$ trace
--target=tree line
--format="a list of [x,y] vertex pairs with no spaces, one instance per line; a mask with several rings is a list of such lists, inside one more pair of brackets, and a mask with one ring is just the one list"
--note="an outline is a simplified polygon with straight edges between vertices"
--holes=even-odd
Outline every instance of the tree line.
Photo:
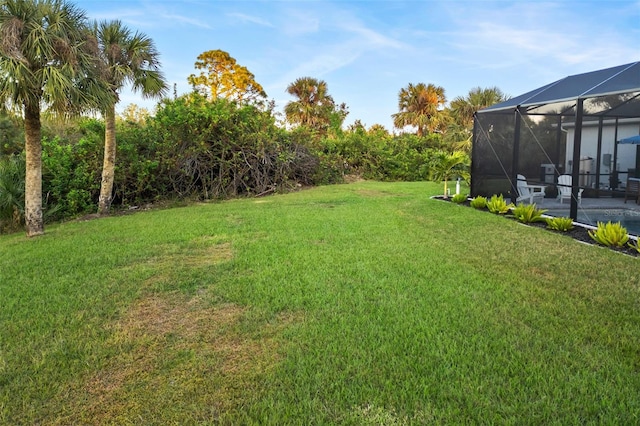
[[[358,121],[344,130],[342,125],[349,112],[347,105],[334,102],[326,82],[310,77],[300,77],[286,88],[294,99],[285,106],[283,120],[252,73],[226,52],[214,49],[198,56],[195,66],[197,73],[188,77],[193,92],[170,98],[153,41],[143,33],[131,31],[119,21],[89,22],[84,12],[67,2],[54,0],[0,0],[0,230],[25,226],[28,237],[43,234],[45,219],[62,219],[92,212],[107,214],[114,202],[124,206],[175,199],[208,199],[262,195],[306,185],[341,182],[348,173],[379,180],[409,180],[442,179],[453,171],[464,176],[468,167],[473,111],[507,98],[498,88],[473,89],[468,96],[454,99],[447,108],[444,89],[431,84],[410,84],[399,92],[398,113],[392,116],[399,133],[392,134],[376,123],[367,129]],[[154,114],[130,105],[120,117],[116,113],[120,90],[128,84],[146,97],[157,97],[160,101]]]

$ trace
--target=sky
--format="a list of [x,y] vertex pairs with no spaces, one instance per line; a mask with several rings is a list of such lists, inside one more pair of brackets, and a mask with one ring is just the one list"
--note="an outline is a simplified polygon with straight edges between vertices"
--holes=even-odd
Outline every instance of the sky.
[[[338,104],[345,103],[350,110],[344,125],[360,120],[366,127],[379,123],[393,131],[392,114],[398,113],[398,92],[410,83],[425,83],[443,87],[448,101],[465,96],[474,88],[497,87],[509,96],[516,96],[567,76],[640,61],[640,0],[567,0],[545,1],[440,0],[408,1],[395,0],[351,1],[139,0],[69,0],[87,13],[90,20],[120,20],[129,28],[152,37],[160,54],[162,69],[173,93],[174,83],[179,95],[191,91],[186,77],[196,72],[194,65],[198,55],[209,50],[223,49],[252,72],[276,106],[276,111],[282,112],[285,104],[294,99],[286,93],[287,86],[301,76],[325,80],[330,94]],[[122,91],[119,112],[130,103],[153,110],[157,102],[126,89]]]

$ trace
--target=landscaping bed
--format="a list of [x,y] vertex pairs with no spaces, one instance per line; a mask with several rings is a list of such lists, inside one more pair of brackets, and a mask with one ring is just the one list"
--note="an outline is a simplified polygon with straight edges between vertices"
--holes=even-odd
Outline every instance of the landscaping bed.
[[[640,252],[633,248],[626,245],[622,247],[606,246],[597,243],[589,234],[589,230],[595,229],[588,225],[575,222],[573,229],[566,231],[557,231],[548,228],[546,222],[542,222],[524,223],[520,222],[522,225],[535,227],[543,229],[549,232],[555,233],[572,238],[583,243],[594,245],[612,250],[624,254],[635,257],[640,257]],[[446,198],[443,196],[437,196],[433,198],[448,202],[452,202],[451,198]],[[503,216],[507,219],[517,221],[518,219],[511,214],[506,214]],[[459,205],[471,207],[469,198]],[[487,208],[477,209],[483,211],[490,213]]]

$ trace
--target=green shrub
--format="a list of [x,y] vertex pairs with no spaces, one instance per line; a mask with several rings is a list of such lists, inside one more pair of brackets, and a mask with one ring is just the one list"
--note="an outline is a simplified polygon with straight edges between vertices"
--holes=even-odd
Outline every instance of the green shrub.
[[0,109],[0,157],[5,156],[18,155],[23,151],[24,145],[24,137],[22,120],[19,116]]
[[473,198],[470,203],[471,207],[478,209],[483,209],[487,207],[487,201],[486,197],[480,196],[476,196],[478,197]]
[[[145,199],[148,194],[155,198],[154,192],[160,187],[159,197],[166,191],[178,198],[219,199],[249,195],[265,194],[302,185],[312,185],[318,182],[331,183],[341,176],[341,169],[333,167],[340,164],[332,153],[326,153],[321,150],[312,130],[304,128],[290,132],[277,126],[274,115],[253,105],[236,103],[225,99],[210,101],[196,94],[188,94],[173,100],[165,99],[160,105],[154,117],[149,119],[150,127],[148,135],[140,129],[141,136],[157,142],[149,147],[149,153],[137,151],[135,145],[130,146],[129,156],[141,159],[128,164],[133,173],[125,172],[121,176],[136,176],[135,188],[127,183],[128,193],[116,189],[116,197],[120,193],[123,200]],[[320,170],[321,166],[329,166],[331,170]]]
[[490,212],[497,214],[504,214],[508,213],[513,206],[513,204],[507,204],[502,195],[493,195],[487,203],[487,207]]
[[24,222],[24,203],[25,181],[25,160],[23,156],[19,155],[13,155],[0,158],[0,233],[4,230],[17,230]]
[[610,247],[621,247],[625,245],[629,239],[629,236],[626,229],[618,222],[613,223],[611,222],[604,223],[602,222],[598,222],[596,231],[588,231],[589,236],[600,244]]
[[548,229],[559,231],[566,232],[570,230],[574,227],[572,219],[567,217],[556,217],[552,218],[549,218],[546,220]]
[[320,146],[325,153],[334,154],[341,159],[346,174],[359,175],[366,179],[389,181],[416,181],[427,180],[431,171],[431,160],[437,150],[444,147],[440,134],[430,134],[426,136],[419,136],[411,134],[405,134],[394,136],[390,134],[383,128],[372,129],[368,131],[361,125],[354,125],[345,131],[334,135],[328,135],[320,141]]
[[467,199],[467,195],[463,194],[455,194],[451,199],[451,201],[455,203],[460,204],[464,203]]
[[542,216],[547,210],[538,209],[535,204],[525,204],[521,203],[512,210],[512,214],[522,223],[527,223],[540,222],[544,220]]
[[635,249],[639,254],[640,252],[640,242],[637,240],[635,240],[635,244],[633,243],[629,243],[628,246],[633,249]]
[[[52,215],[56,205],[56,213],[51,219],[61,219],[94,212],[97,208],[97,203],[100,187],[104,141],[104,124],[98,120],[85,118],[66,123],[64,128],[46,130],[48,134],[58,133],[63,136],[56,135],[52,136],[43,135],[42,144],[43,194],[45,194],[46,207],[51,208]],[[118,145],[118,164],[124,164],[128,161],[127,156],[123,154]]]

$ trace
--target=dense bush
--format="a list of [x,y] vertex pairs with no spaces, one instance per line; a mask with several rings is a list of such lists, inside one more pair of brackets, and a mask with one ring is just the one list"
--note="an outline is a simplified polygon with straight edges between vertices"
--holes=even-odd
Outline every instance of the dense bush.
[[[240,105],[224,100],[210,102],[198,96],[190,95],[178,99],[163,101],[155,117],[139,122],[121,120],[117,124],[117,149],[113,207],[131,205],[166,199],[193,198],[201,199],[222,198],[244,195],[257,195],[288,189],[294,186],[336,182],[343,175],[335,166],[340,163],[332,156],[316,150],[310,142],[313,136],[304,130],[288,131],[277,127],[272,114],[249,105]],[[50,127],[43,134],[43,165],[45,202],[50,206],[57,206],[59,218],[95,212],[100,186],[104,140],[104,123],[95,119],[81,119],[56,130]],[[64,136],[52,136],[55,132]]]
[[326,152],[334,154],[343,160],[346,173],[359,175],[367,179],[387,181],[415,181],[428,179],[429,173],[429,161],[435,151],[442,147],[441,135],[433,134],[421,137],[412,134],[390,135],[385,130],[375,130],[367,132],[364,128],[358,127],[335,138],[328,138],[323,141]]
[[158,171],[164,180],[158,183],[168,191],[179,197],[195,197],[204,199],[233,197],[240,195],[257,195],[293,187],[296,183],[315,184],[321,161],[304,142],[305,134],[287,131],[276,126],[274,116],[268,111],[263,111],[252,105],[241,105],[222,99],[212,102],[193,94],[175,100],[165,101],[151,121],[152,131],[156,140],[155,161],[158,161]]
[[24,221],[24,200],[25,178],[25,162],[23,156],[17,155],[0,157],[0,232],[17,229]]
[[0,111],[0,158],[4,156],[8,156],[21,153],[24,148],[24,140],[22,122],[21,118],[15,116],[2,111]]
[[176,197],[170,191],[168,183],[168,177],[164,175],[162,170],[159,151],[162,147],[157,131],[146,123],[120,121],[116,127],[117,149],[112,205],[115,207],[119,206],[137,205],[164,199]]
[[[426,180],[433,174],[434,160],[445,148],[441,135],[435,134],[420,137],[411,134],[391,135],[381,126],[375,126],[367,131],[361,124],[344,131],[336,127],[323,136],[302,126],[289,130],[277,125],[273,111],[267,108],[220,99],[210,101],[196,94],[190,94],[173,99],[166,99],[159,104],[155,115],[141,120],[118,120],[116,128],[117,149],[113,201],[114,208],[172,199],[218,199],[241,196],[255,196],[288,190],[301,186],[342,182],[347,173],[369,179],[387,181],[409,181]],[[104,123],[98,119],[82,118],[70,122],[48,121],[43,124],[43,193],[45,210],[56,220],[96,212],[100,187],[104,145]],[[24,173],[18,181],[5,172],[5,180],[14,189],[3,192],[6,199],[12,197],[12,207],[3,207],[1,220],[4,228],[18,226],[21,221],[23,197]],[[0,124],[10,130],[3,145],[4,157],[0,154],[0,160],[7,162],[11,153],[22,150],[18,139],[22,138],[15,118],[4,117]]]
[[96,119],[85,119],[72,123],[68,126],[74,129],[75,136],[71,137],[67,134],[66,138],[58,136],[51,138],[43,136],[43,193],[45,205],[51,207],[55,206],[58,218],[68,217],[94,211],[97,207],[97,198],[99,194],[104,140],[104,124]]

